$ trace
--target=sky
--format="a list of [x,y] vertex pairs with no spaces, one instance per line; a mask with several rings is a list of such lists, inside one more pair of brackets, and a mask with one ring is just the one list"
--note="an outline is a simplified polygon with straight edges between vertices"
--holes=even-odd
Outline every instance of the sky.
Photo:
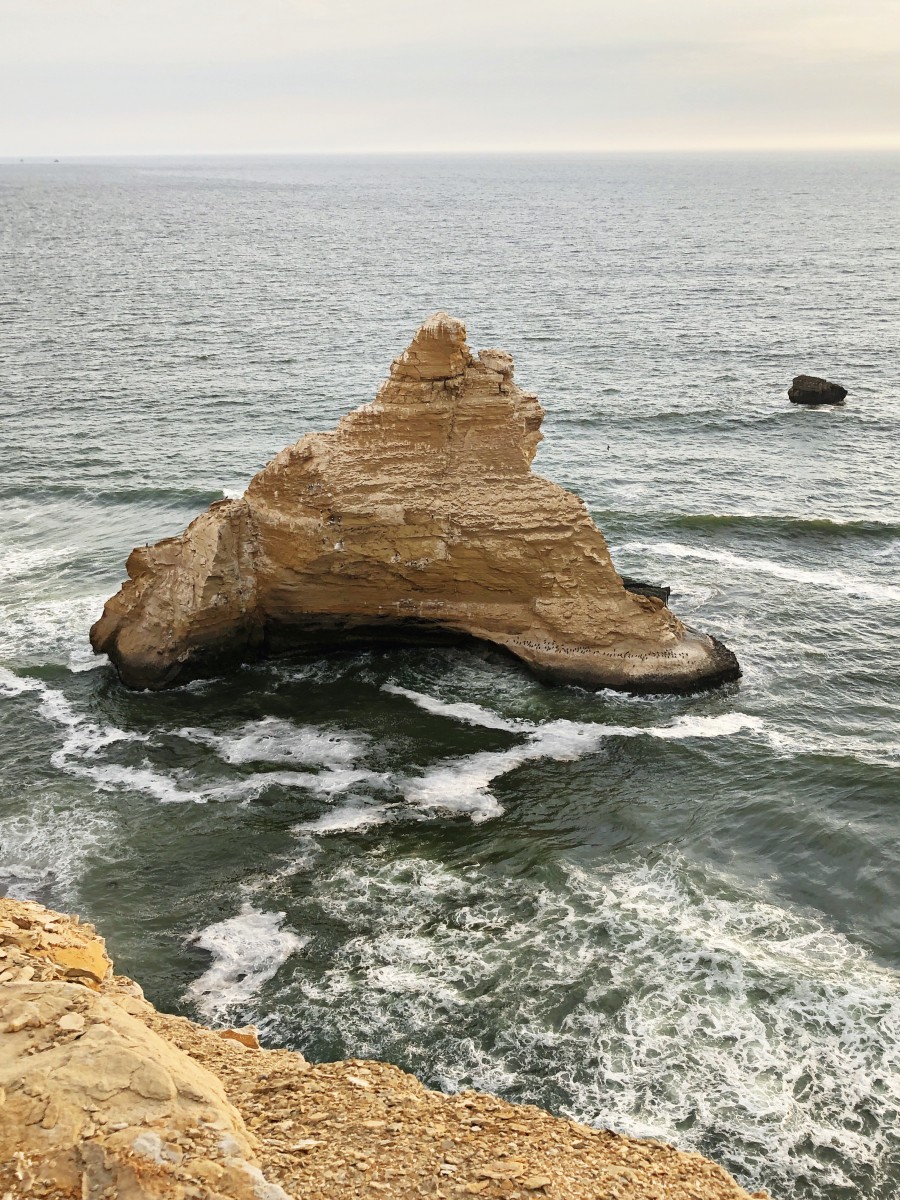
[[338,152],[579,151],[900,148],[900,0],[452,0],[446,4],[426,0],[0,0],[0,157]]

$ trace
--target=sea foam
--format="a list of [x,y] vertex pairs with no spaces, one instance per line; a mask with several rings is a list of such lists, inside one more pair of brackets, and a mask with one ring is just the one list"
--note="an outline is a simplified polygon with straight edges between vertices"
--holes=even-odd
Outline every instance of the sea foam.
[[207,1018],[220,1019],[230,1010],[250,1003],[265,983],[272,978],[289,957],[302,949],[309,940],[284,927],[286,913],[259,910],[246,901],[237,915],[208,926],[189,937],[190,943],[210,953],[213,961],[205,972],[189,986],[187,995]]
[[858,579],[839,570],[815,570],[786,565],[769,559],[745,557],[726,550],[714,550],[667,541],[650,543],[635,541],[624,544],[617,548],[622,551],[645,553],[666,557],[707,561],[720,564],[728,568],[754,574],[765,574],[792,582],[802,583],[835,590],[849,595],[891,604],[900,602],[900,587]]
[[398,786],[409,803],[423,810],[441,810],[470,816],[473,821],[479,822],[500,816],[505,809],[489,790],[492,781],[528,762],[547,758],[559,761],[572,761],[596,751],[605,740],[612,737],[652,737],[669,740],[714,738],[764,730],[764,722],[756,716],[740,713],[728,713],[712,716],[686,716],[677,718],[670,725],[654,727],[627,726],[557,720],[539,724],[522,720],[508,720],[477,704],[445,702],[424,693],[386,684],[383,689],[405,697],[426,711],[486,728],[522,734],[527,740],[506,750],[481,752],[438,764],[428,769],[420,776],[399,781]]
[[317,879],[315,901],[345,933],[320,986],[305,985],[299,1023],[320,1026],[325,1044],[341,1043],[360,1056],[404,1060],[414,1045],[419,1073],[451,1090],[469,1086],[543,1104],[550,1093],[564,1112],[582,1121],[710,1152],[748,1185],[791,1196],[809,1178],[859,1196],[885,1171],[898,1147],[895,1116],[900,1100],[900,978],[819,917],[804,915],[699,871],[672,850],[656,861],[568,863],[538,878],[475,864],[455,868],[420,857],[346,861]]
[[267,762],[300,763],[335,768],[345,767],[355,762],[364,751],[368,740],[364,735],[323,730],[317,727],[300,725],[280,718],[268,717],[246,723],[235,732],[220,733],[200,728],[185,728],[178,731],[180,735],[190,740],[203,743],[215,749],[222,759],[230,764],[243,764],[262,761]]

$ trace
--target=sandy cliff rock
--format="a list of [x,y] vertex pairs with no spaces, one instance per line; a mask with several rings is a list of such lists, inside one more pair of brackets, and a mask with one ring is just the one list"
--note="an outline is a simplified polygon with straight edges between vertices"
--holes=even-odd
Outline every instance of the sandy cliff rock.
[[252,1136],[215,1075],[147,1026],[146,1015],[154,1011],[131,981],[112,977],[111,963],[93,929],[32,904],[2,900],[0,910],[0,1092],[0,1190],[4,1196],[54,1200],[185,1200],[196,1197],[242,1200],[288,1200],[284,1191],[261,1173]]
[[514,384],[512,358],[501,350],[469,351],[463,323],[438,312],[422,326],[372,403],[347,415],[332,432],[311,434],[279,453],[251,482],[243,498],[214,504],[180,536],[132,552],[126,567],[130,577],[90,632],[95,651],[108,653],[126,685],[158,689],[241,658],[328,645],[468,637],[507,650],[546,679],[635,691],[688,691],[738,677],[738,661],[720,642],[687,629],[658,598],[627,592],[581,499],[531,472],[543,415],[537,399]]
[[[132,981],[114,974],[102,942],[91,927],[35,904],[0,899],[0,1195],[12,1200],[351,1200],[481,1197],[485,1200],[749,1200],[748,1195],[716,1164],[658,1143],[621,1137],[471,1091],[452,1097],[429,1091],[410,1075],[385,1064],[352,1060],[314,1066],[290,1051],[259,1049],[246,1031],[216,1031],[156,1011]],[[79,982],[71,982],[71,953],[78,955]]]

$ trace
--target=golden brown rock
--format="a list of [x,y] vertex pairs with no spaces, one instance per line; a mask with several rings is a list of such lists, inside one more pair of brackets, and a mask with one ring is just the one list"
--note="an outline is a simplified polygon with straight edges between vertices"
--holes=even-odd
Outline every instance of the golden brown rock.
[[6,899],[0,909],[0,948],[5,952],[0,964],[0,983],[15,981],[17,969],[16,960],[6,948],[14,948],[20,952],[27,949],[27,961],[20,961],[19,967],[31,970],[29,978],[75,980],[95,989],[112,973],[112,964],[105,950],[105,944],[90,924],[83,924],[75,917],[52,912],[33,902]]
[[463,323],[439,312],[423,324],[410,346],[395,362],[375,401],[343,417],[333,432],[310,434],[278,454],[251,482],[243,498],[215,503],[180,536],[132,552],[127,564],[129,578],[90,632],[94,650],[108,653],[127,686],[160,688],[243,658],[339,644],[473,638],[510,652],[545,679],[633,691],[688,691],[738,677],[738,661],[719,641],[687,629],[658,598],[628,592],[613,566],[604,540],[579,498],[531,472],[543,414],[537,399],[514,384],[512,358],[501,350],[469,351]]
[[260,1045],[257,1028],[252,1025],[247,1025],[240,1028],[230,1028],[222,1029],[217,1031],[220,1037],[231,1040],[248,1048],[253,1049],[259,1049]]
[[[35,906],[0,899],[0,923],[7,960],[18,978],[32,966],[34,977],[0,986],[0,1195],[15,1200],[333,1200],[452,1198],[473,1194],[495,1200],[517,1191],[563,1200],[596,1200],[600,1196],[636,1200],[748,1200],[748,1194],[713,1162],[653,1141],[636,1140],[557,1118],[539,1109],[468,1091],[452,1097],[427,1090],[415,1078],[387,1064],[354,1060],[311,1066],[295,1052],[250,1048],[183,1018],[158,1013],[131,980],[107,974],[98,992],[58,977],[66,968],[37,953],[42,928],[67,928],[71,919]],[[92,927],[77,926],[86,940]]]

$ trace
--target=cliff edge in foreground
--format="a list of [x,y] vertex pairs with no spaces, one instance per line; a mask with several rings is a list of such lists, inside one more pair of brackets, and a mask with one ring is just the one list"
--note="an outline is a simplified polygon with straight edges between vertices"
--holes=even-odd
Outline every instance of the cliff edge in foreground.
[[714,1163],[653,1141],[627,1138],[473,1092],[450,1096],[429,1091],[410,1075],[382,1063],[354,1060],[311,1066],[296,1052],[260,1049],[251,1031],[213,1030],[156,1011],[133,981],[112,974],[112,965],[94,928],[36,904],[0,899],[0,1194],[18,1200],[335,1200],[445,1198],[596,1200],[748,1200],[748,1194]]
[[687,692],[739,677],[735,656],[715,639],[687,629],[659,598],[629,593],[614,569],[604,539],[579,498],[530,471],[544,414],[536,398],[513,383],[513,359],[501,350],[469,351],[464,324],[440,312],[424,323],[372,403],[349,413],[332,432],[308,434],[276,456],[251,482],[243,498],[215,503],[179,536],[133,551],[127,561],[128,582],[107,603],[90,636],[95,651],[108,653],[126,686],[159,689],[246,658],[328,646],[470,638],[507,650],[547,680],[641,692]]

